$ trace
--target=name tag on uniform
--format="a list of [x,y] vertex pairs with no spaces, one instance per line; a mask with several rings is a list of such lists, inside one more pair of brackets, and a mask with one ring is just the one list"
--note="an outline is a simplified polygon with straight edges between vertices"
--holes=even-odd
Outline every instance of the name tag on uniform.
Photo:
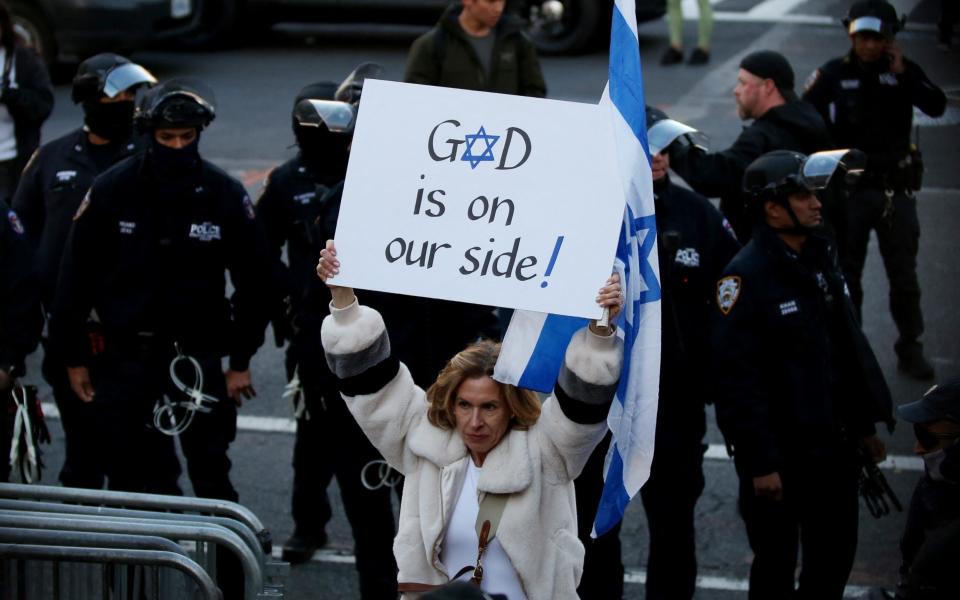
[[840,80],[841,88],[846,90],[853,89],[859,89],[860,85],[860,79],[849,79],[845,80]]
[[220,226],[207,222],[199,224],[191,224],[190,229],[189,237],[195,239],[206,242],[221,239],[221,235]]
[[675,262],[687,267],[700,267],[700,259],[699,254],[695,248],[684,248],[677,251]]
[[796,300],[789,300],[791,301],[784,302],[779,305],[780,312],[782,316],[784,316],[795,313],[799,313],[799,309]]
[[894,86],[898,86],[899,82],[895,74],[891,73],[883,73],[879,75],[879,83],[883,85]]
[[118,222],[120,233],[123,234],[130,235],[134,233],[136,226],[136,222],[120,221]]
[[316,197],[316,192],[308,192],[300,194],[294,196],[293,199],[296,203],[303,205],[307,204]]
[[77,171],[73,170],[64,170],[62,171],[58,171],[55,175],[57,182],[62,183],[66,183],[70,182],[77,177]]

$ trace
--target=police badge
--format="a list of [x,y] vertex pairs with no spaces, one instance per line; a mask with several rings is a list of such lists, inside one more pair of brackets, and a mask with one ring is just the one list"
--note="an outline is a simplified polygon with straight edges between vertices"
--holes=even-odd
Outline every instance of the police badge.
[[719,280],[717,284],[717,304],[723,314],[728,315],[731,311],[739,296],[741,285],[741,278],[738,276],[727,276]]

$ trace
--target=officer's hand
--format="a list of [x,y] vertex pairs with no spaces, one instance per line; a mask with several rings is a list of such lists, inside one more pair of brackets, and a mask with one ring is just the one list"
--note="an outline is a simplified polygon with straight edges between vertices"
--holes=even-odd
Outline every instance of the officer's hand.
[[355,300],[355,296],[353,288],[337,286],[330,283],[330,279],[334,278],[339,272],[340,263],[337,257],[335,245],[333,240],[327,240],[325,249],[321,251],[321,256],[316,269],[317,273],[321,280],[325,282],[331,291],[334,308],[344,308],[352,304]]
[[886,52],[890,60],[890,70],[895,74],[902,74],[905,70],[905,66],[902,51],[898,43],[895,40],[888,43]]
[[886,458],[886,449],[884,443],[876,434],[874,434],[861,440],[861,447],[866,455],[868,457],[875,463],[882,463]]
[[0,369],[0,392],[6,391],[12,387],[13,379],[6,370]]
[[250,369],[242,371],[227,370],[225,376],[228,396],[233,399],[238,406],[242,406],[243,397],[249,399],[255,397],[256,393],[252,383]]
[[774,472],[770,474],[753,478],[753,483],[755,494],[760,497],[767,497],[773,500],[778,501],[782,500],[783,496],[783,492],[782,483],[778,472]]
[[90,378],[88,369],[85,367],[67,367],[69,382],[72,390],[83,402],[88,403],[92,402],[94,398],[94,389]]

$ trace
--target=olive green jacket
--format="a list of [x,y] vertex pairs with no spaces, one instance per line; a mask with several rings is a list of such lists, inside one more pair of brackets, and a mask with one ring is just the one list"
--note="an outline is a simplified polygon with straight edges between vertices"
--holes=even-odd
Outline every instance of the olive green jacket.
[[486,73],[482,63],[457,20],[463,6],[453,4],[445,12],[435,27],[414,41],[409,54],[404,78],[406,82],[473,90],[539,97],[546,96],[546,88],[534,45],[522,29],[522,24],[511,15],[504,14],[494,31],[495,39],[490,73]]

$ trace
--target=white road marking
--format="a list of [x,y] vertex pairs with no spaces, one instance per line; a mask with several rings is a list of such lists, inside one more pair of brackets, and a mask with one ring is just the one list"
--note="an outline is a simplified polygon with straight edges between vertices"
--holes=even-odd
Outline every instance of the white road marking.
[[[720,22],[757,23],[773,23],[799,25],[839,26],[840,22],[838,18],[826,15],[794,14],[791,11],[808,0],[763,0],[746,11],[713,11],[714,20]],[[699,17],[698,0],[682,0],[682,13],[686,21],[697,21]],[[908,14],[913,10],[920,0],[893,0],[899,13]],[[907,29],[915,31],[930,31],[935,30],[935,25],[928,23],[908,23]],[[723,0],[710,0],[711,7],[718,4]]]
[[[238,416],[237,430],[254,433],[276,433],[293,434],[296,430],[296,421],[290,418],[282,417],[247,416]],[[896,471],[923,471],[923,462],[921,458],[913,456],[892,455],[879,465],[881,469]],[[727,455],[725,446],[721,444],[710,444],[705,454],[705,458],[711,460],[731,460]],[[43,414],[48,418],[59,420],[60,416],[56,405],[52,403],[42,403]]]
[[[749,588],[748,580],[714,576],[697,576],[696,588],[707,590],[743,592],[747,592]],[[355,556],[345,552],[332,549],[320,549],[315,553],[310,562],[314,563],[355,564]],[[642,585],[646,582],[646,569],[629,568],[625,570],[624,583]],[[859,598],[865,595],[869,589],[861,586],[849,585],[845,587],[844,598]],[[281,560],[282,552],[281,547],[274,547],[272,553],[274,559]]]

